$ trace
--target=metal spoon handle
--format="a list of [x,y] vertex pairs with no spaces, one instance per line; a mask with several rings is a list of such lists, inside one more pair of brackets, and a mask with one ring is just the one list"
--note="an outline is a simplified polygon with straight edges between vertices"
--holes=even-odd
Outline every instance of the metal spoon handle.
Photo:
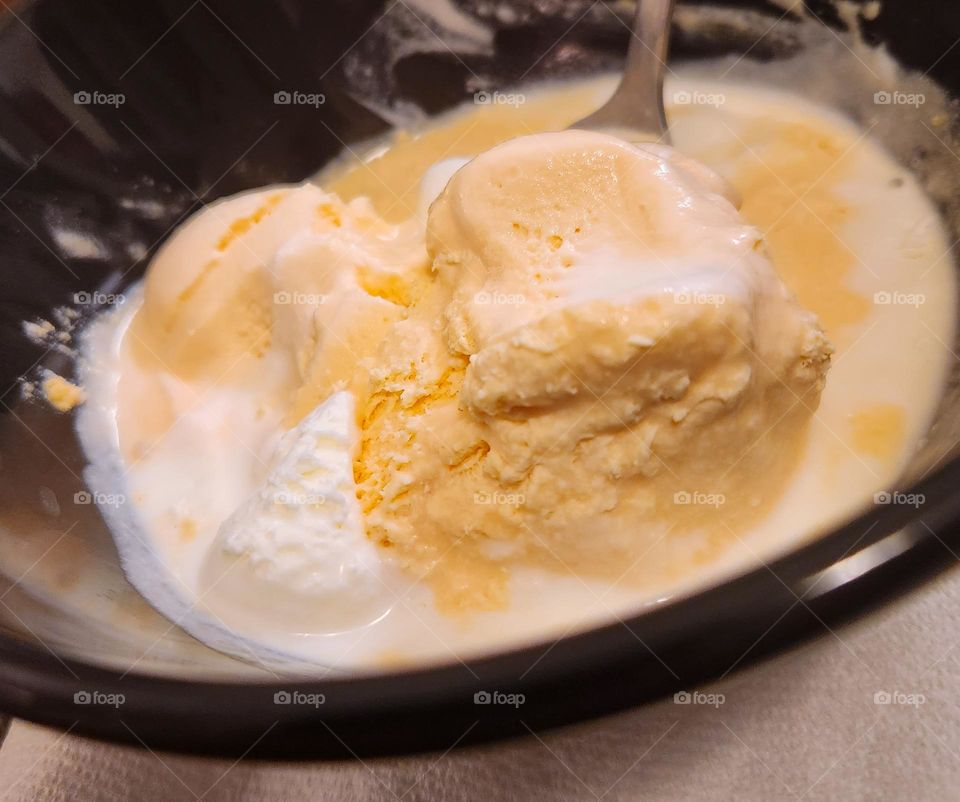
[[619,86],[605,105],[595,112],[572,126],[576,128],[632,130],[646,138],[669,142],[663,103],[663,76],[668,52],[670,23],[675,0],[637,0],[632,33],[629,42],[624,72]]

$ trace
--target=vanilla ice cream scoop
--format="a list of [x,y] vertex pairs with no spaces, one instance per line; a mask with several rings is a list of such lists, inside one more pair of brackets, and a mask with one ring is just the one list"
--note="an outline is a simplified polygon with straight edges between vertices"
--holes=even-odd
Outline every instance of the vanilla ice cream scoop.
[[338,391],[285,434],[274,456],[275,462],[262,486],[222,526],[204,565],[199,593],[204,605],[227,625],[239,618],[245,629],[260,627],[273,631],[323,633],[356,628],[375,619],[389,608],[391,596],[381,579],[381,562],[375,546],[366,537],[354,487],[353,464],[357,438],[352,395]]
[[[451,597],[475,583],[487,603],[496,597],[497,564],[534,561],[590,575],[651,570],[638,556],[661,541],[682,550],[683,533],[703,523],[702,511],[681,503],[686,494],[701,493],[726,499],[725,519],[730,527],[761,512],[778,494],[797,459],[802,435],[819,398],[832,350],[814,316],[800,307],[777,276],[765,253],[760,233],[741,218],[722,179],[664,146],[631,144],[606,134],[567,131],[516,138],[486,152],[459,168],[430,208],[426,241],[435,277],[433,292],[409,317],[441,321],[431,329],[444,345],[441,356],[411,358],[422,376],[428,363],[440,361],[446,379],[408,411],[400,400],[385,409],[383,396],[365,414],[360,476],[402,476],[366,495],[369,529],[419,560],[425,552],[445,561]],[[654,559],[655,571],[671,570],[669,554]]]
[[[789,386],[799,370],[795,391],[801,395],[820,374],[802,370],[810,360],[825,362],[826,344],[812,315],[803,311],[789,295],[763,252],[759,231],[743,222],[718,176],[661,146],[633,145],[607,135],[574,131],[520,138],[483,154],[454,176],[430,215],[429,243],[440,278],[452,289],[446,313],[449,347],[470,356],[462,399],[483,414],[590,406],[603,394],[607,408],[626,425],[651,411],[649,402],[674,392],[684,396],[671,414],[675,421],[702,402],[696,380],[708,373],[730,403],[757,385],[756,367],[768,367]],[[666,391],[661,385],[671,370],[669,385],[680,389]]]
[[326,310],[341,308],[340,296],[365,286],[374,297],[396,292],[396,273],[407,269],[411,260],[420,267],[424,259],[421,225],[414,223],[395,225],[383,221],[364,198],[346,203],[309,182],[301,185],[278,186],[233,196],[206,207],[177,231],[156,256],[146,277],[143,308],[133,324],[131,342],[143,363],[188,380],[225,380],[257,372],[260,359],[275,346],[294,348],[299,369],[305,370],[316,330],[311,317],[325,305]]

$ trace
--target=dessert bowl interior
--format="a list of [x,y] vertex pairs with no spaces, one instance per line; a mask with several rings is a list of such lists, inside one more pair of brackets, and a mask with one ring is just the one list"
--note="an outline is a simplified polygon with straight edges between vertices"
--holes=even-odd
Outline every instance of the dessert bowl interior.
[[[622,60],[631,10],[628,4],[500,2],[284,2],[276,4],[153,0],[133,6],[112,0],[91,6],[42,0],[15,4],[0,19],[0,99],[4,129],[0,133],[0,248],[3,408],[0,417],[0,703],[11,713],[105,737],[191,751],[241,753],[256,741],[256,755],[329,756],[446,748],[469,730],[463,742],[492,738],[617,709],[727,672],[873,606],[952,561],[958,506],[952,497],[960,426],[956,358],[931,430],[908,464],[897,490],[924,497],[922,505],[883,505],[771,562],[702,592],[598,629],[469,662],[356,678],[315,677],[296,686],[323,703],[299,705],[275,701],[294,687],[275,673],[206,648],[152,609],[126,581],[108,530],[83,480],[84,461],[70,417],[23,396],[21,376],[34,380],[42,367],[70,375],[72,346],[87,319],[133,286],[171,230],[204,203],[254,186],[307,179],[343,152],[400,125],[408,126],[489,90],[517,90],[537,83],[616,70]],[[960,30],[960,13],[948,2],[891,2],[879,10],[818,3],[786,14],[779,5],[679,6],[673,38],[673,57],[704,77],[726,76],[795,90],[852,117],[917,177],[941,210],[951,242],[960,236],[960,161],[954,153],[955,111],[949,98],[960,90],[960,52],[950,48]],[[475,692],[523,693],[525,706],[474,706]],[[925,99],[915,104],[894,104],[875,94],[895,91]],[[24,335],[23,321],[52,320],[52,330]],[[912,72],[892,73],[878,45]],[[94,693],[123,699],[117,704],[87,704]],[[294,93],[323,97],[315,104],[290,102]]]

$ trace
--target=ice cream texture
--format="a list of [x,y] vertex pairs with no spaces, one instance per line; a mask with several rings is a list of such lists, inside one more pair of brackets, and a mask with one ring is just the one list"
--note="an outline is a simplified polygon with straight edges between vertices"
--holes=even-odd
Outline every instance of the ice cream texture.
[[[348,575],[330,569],[362,559],[325,552],[333,530],[368,558],[371,541],[381,556],[430,583],[439,609],[449,612],[504,607],[511,566],[534,565],[591,576],[633,579],[679,570],[712,508],[693,499],[721,499],[731,537],[777,497],[798,457],[804,432],[823,387],[832,349],[817,321],[786,289],[769,262],[760,233],[741,219],[732,193],[716,174],[667,147],[633,144],[591,131],[566,131],[518,137],[483,153],[457,169],[423,218],[387,223],[364,198],[345,202],[313,185],[273,188],[228,199],[204,211],[174,237],[150,268],[142,309],[131,328],[140,357],[182,377],[254,382],[267,355],[279,359],[285,402],[284,425],[298,432],[324,409],[326,426],[343,430],[316,447],[352,458],[352,476],[335,478],[343,501],[283,519],[287,548],[276,543],[275,509],[263,490],[222,526],[214,561],[245,560],[257,576],[284,588],[334,586]],[[354,422],[329,413],[331,398],[337,410],[354,409]],[[359,510],[349,512],[349,492],[355,492]],[[715,545],[727,535],[723,530],[706,539]],[[264,487],[277,491],[275,472]]]
[[375,547],[364,535],[352,472],[353,451],[356,441],[352,394],[341,391],[332,395],[283,436],[267,478],[249,500],[221,525],[219,535],[205,563],[201,588],[202,598],[218,618],[226,622],[237,620],[274,631],[337,631],[363,625],[389,609],[390,595],[385,595]]

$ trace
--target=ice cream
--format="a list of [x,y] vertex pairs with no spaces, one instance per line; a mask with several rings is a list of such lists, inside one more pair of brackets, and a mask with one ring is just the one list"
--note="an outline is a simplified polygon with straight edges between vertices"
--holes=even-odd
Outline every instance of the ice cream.
[[[314,335],[312,319],[318,307],[329,304],[324,324],[336,329],[337,302],[352,290],[364,285],[370,298],[389,291],[392,272],[404,268],[408,253],[423,251],[413,240],[413,227],[384,223],[362,199],[346,204],[314,185],[276,187],[242,194],[207,207],[179,230],[158,255],[147,275],[143,309],[134,324],[132,339],[139,347],[140,356],[185,379],[217,378],[224,373],[238,375],[250,364],[246,357],[259,357],[269,350],[275,338],[296,353],[298,369],[307,370],[302,351]],[[367,301],[364,310],[351,309],[354,318],[382,305]]]
[[[430,568],[441,602],[451,608],[504,604],[503,583],[509,565],[530,560],[573,572],[619,576],[635,564],[639,556],[671,528],[695,525],[689,506],[675,504],[674,495],[700,491],[729,499],[728,520],[754,513],[770,501],[796,459],[798,438],[818,400],[832,351],[814,317],[795,302],[765,257],[759,232],[741,220],[720,177],[663,147],[631,144],[603,134],[568,131],[517,138],[479,156],[456,172],[430,210],[426,235],[433,281],[397,329],[405,332],[375,360],[374,393],[361,419],[363,438],[357,473],[369,531],[413,565]],[[748,494],[737,491],[746,476],[761,476]],[[777,436],[757,441],[774,428]]]
[[[813,315],[799,307],[766,258],[760,233],[740,219],[731,189],[715,173],[663,146],[631,144],[603,133],[567,131],[520,137],[447,169],[447,182],[422,222],[387,223],[359,198],[348,204],[314,186],[275,188],[230,199],[205,211],[178,234],[152,267],[134,334],[165,367],[181,377],[257,381],[266,353],[285,366],[284,436],[260,489],[221,525],[201,582],[227,618],[231,609],[303,631],[335,629],[363,619],[376,599],[376,549],[432,587],[439,609],[454,612],[504,607],[511,568],[532,563],[594,577],[678,570],[667,558],[644,564],[639,556],[671,531],[678,546],[697,526],[703,510],[677,501],[692,492],[725,498],[728,527],[754,518],[773,500],[796,461],[802,433],[818,401],[832,350]],[[330,503],[277,501],[277,494],[339,499]],[[250,587],[270,585],[266,607]]]
[[[442,190],[423,218],[388,224],[361,198],[347,203],[315,186],[281,187],[244,195],[212,206],[179,232],[150,269],[141,312],[132,326],[133,347],[183,380],[259,381],[268,353],[281,375],[285,436],[259,490],[223,523],[202,576],[223,617],[250,597],[248,588],[266,582],[273,605],[245,613],[303,629],[339,627],[365,616],[377,546],[402,569],[429,582],[439,608],[451,612],[504,607],[511,568],[528,563],[598,577],[651,571],[638,557],[673,529],[676,543],[698,523],[698,509],[676,501],[692,491],[729,499],[728,527],[754,517],[774,498],[797,458],[800,436],[818,402],[831,350],[813,315],[802,310],[775,274],[757,231],[738,216],[733,193],[717,174],[664,146],[634,145],[602,133],[567,131],[516,138],[465,162],[440,165],[423,190]],[[312,482],[306,495],[338,498],[338,504],[277,502],[276,495]],[[675,570],[668,559],[655,561],[655,572]],[[736,492],[751,475],[750,493]]]
[[[511,566],[533,563],[589,575],[621,575],[627,565],[639,578],[651,568],[637,557],[673,528],[677,541],[697,524],[698,510],[675,500],[692,491],[729,499],[728,526],[755,516],[772,500],[798,456],[798,441],[822,388],[831,350],[813,315],[799,308],[765,258],[760,233],[741,219],[721,178],[664,146],[632,145],[603,133],[568,131],[516,138],[481,155],[458,169],[428,211],[425,240],[415,221],[395,226],[382,220],[361,200],[347,204],[311,185],[246,195],[209,210],[177,237],[151,271],[142,313],[149,341],[186,375],[211,374],[272,348],[288,358],[291,402],[285,417],[302,449],[320,413],[323,426],[347,426],[346,417],[325,411],[335,398],[356,403],[359,438],[353,474],[364,520],[332,506],[311,507],[282,521],[293,534],[278,536],[274,495],[305,467],[285,453],[263,487],[225,523],[213,548],[213,565],[241,554],[249,564],[233,594],[239,600],[251,574],[285,588],[283,597],[342,591],[340,573],[316,573],[309,543],[327,550],[327,525],[343,533],[337,543],[356,543],[360,528],[402,568],[428,580],[442,609],[454,611],[503,607]],[[346,430],[323,448],[350,453],[353,441]],[[277,564],[277,537],[294,549]],[[753,476],[750,493],[737,492],[746,476]],[[333,567],[349,565],[321,551]]]
[[[911,354],[927,330],[950,342],[951,273],[935,261],[946,243],[936,226],[918,232],[911,222],[933,213],[906,173],[860,135],[786,98],[770,118],[771,97],[725,87],[724,125],[715,124],[716,109],[684,108],[675,113],[679,151],[570,130],[503,140],[500,128],[470,121],[494,111],[473,108],[423,135],[372,148],[377,155],[304,185],[271,187],[222,200],[190,218],[155,257],[143,287],[90,337],[81,430],[94,462],[113,437],[129,504],[109,514],[126,572],[154,606],[205,642],[243,657],[288,655],[328,665],[368,667],[389,661],[457,656],[593,624],[670,595],[847,516],[890,479],[926,423],[940,373]],[[919,321],[868,301],[878,290],[922,292],[935,299]],[[521,110],[581,117],[586,110],[554,103],[549,93]],[[824,219],[861,226],[847,242],[821,227]],[[911,378],[895,388],[878,379],[877,364]],[[90,487],[105,492],[116,488],[99,468]],[[818,316],[844,350],[835,361]],[[723,178],[681,152],[696,154],[724,172]],[[525,130],[565,125],[531,118]]]
[[334,394],[284,435],[276,450],[275,462],[262,486],[222,525],[204,566],[200,590],[206,606],[221,620],[278,632],[338,631],[364,625],[389,609],[391,598],[381,579],[381,566],[374,546],[365,536],[355,492],[352,461],[357,442],[352,394],[342,391]]

